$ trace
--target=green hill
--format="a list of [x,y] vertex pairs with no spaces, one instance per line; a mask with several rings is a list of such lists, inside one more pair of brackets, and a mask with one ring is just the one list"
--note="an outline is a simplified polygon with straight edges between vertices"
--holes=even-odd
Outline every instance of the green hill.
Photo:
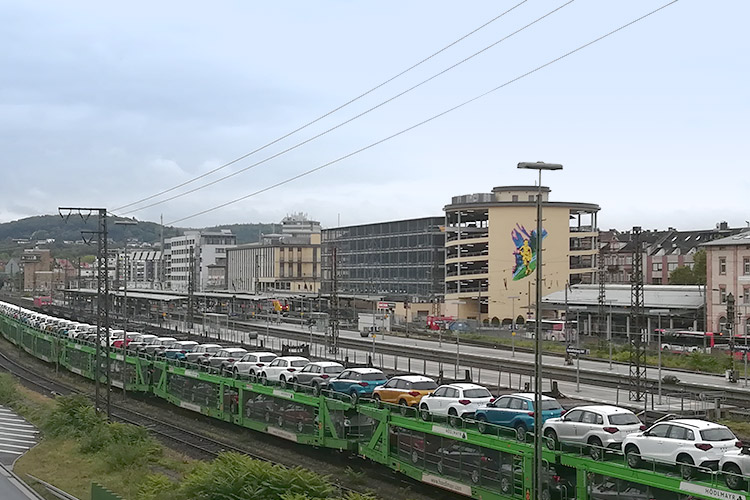
[[[94,253],[91,247],[84,245],[74,245],[78,248],[73,251],[71,242],[80,241],[84,237],[80,231],[94,231],[98,230],[96,214],[85,220],[78,215],[72,215],[66,219],[58,215],[45,215],[31,217],[0,224],[0,254],[15,255],[39,241],[56,240],[42,245],[46,247],[67,250],[55,254],[74,255]],[[108,235],[112,248],[122,247],[128,242],[138,242],[152,244],[160,242],[161,234],[161,226],[157,223],[139,220],[137,224],[119,225],[115,224],[115,220],[132,220],[126,219],[109,218],[108,223]],[[204,228],[209,230],[230,229],[237,237],[238,244],[249,243],[259,241],[261,233],[271,233],[279,225],[258,223],[234,224]],[[188,228],[164,227],[164,238],[180,235]],[[30,244],[20,243],[13,240],[29,240]],[[94,235],[84,235],[90,240]]]

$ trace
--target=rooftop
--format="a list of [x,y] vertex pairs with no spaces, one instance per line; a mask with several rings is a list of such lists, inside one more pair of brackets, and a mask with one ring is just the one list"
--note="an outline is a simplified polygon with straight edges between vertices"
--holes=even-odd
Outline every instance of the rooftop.
[[[644,285],[643,289],[644,299],[644,309],[675,309],[675,314],[679,311],[700,309],[704,304],[704,285]],[[567,300],[569,305],[587,306],[598,307],[599,284],[582,284],[573,286],[568,289]],[[605,284],[605,303],[614,307],[631,307],[631,286],[627,284]],[[554,292],[542,298],[542,302],[546,305],[565,306],[565,290]]]
[[748,230],[732,236],[731,236],[714,240],[703,244],[700,246],[722,246],[745,245],[750,245],[750,230]]

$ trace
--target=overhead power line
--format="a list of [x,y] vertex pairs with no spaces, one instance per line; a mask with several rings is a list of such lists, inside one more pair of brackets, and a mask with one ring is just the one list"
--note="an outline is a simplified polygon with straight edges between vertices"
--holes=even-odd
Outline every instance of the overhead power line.
[[462,102],[437,114],[388,136],[333,160],[246,195],[220,204],[185,217],[180,218],[167,223],[168,226],[209,213],[239,202],[258,195],[280,186],[287,184],[363,152],[424,125],[489,95],[499,90],[531,75],[625,29],[678,2],[680,0],[673,0],[619,27],[549,61],[470,99]]
[[522,0],[520,2],[437,51],[400,72],[346,102],[276,139],[247,153],[221,165],[211,170],[168,189],[114,209],[114,211],[119,211],[153,199],[178,189],[217,172],[261,151],[299,132],[361,99],[407,73],[418,67],[457,44],[481,30],[527,2],[529,0]]
[[219,183],[247,171],[294,150],[354,121],[418,88],[461,65],[541,21],[575,1],[569,0],[568,1],[531,22],[516,30],[476,52],[412,86],[344,121],[307,139],[241,169],[214,180],[191,189],[140,207],[121,212],[121,215],[129,214],[159,205],[185,196]]

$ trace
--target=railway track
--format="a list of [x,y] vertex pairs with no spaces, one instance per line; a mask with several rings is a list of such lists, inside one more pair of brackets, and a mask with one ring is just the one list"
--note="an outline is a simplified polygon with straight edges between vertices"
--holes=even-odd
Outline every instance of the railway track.
[[[257,460],[284,466],[289,465],[274,461],[245,449],[206,436],[183,428],[174,424],[119,405],[112,404],[112,414],[113,420],[146,428],[151,433],[163,441],[176,444],[179,449],[189,448],[195,458],[206,459],[213,459],[222,452],[231,451],[243,454]],[[12,359],[4,353],[0,352],[0,368],[10,373],[22,381],[24,385],[30,389],[45,395],[62,395],[83,394],[92,399],[90,394],[35,373],[24,365]],[[342,493],[355,492],[357,491],[339,484],[335,485]]]
[[[309,468],[314,450],[305,450],[299,453],[295,462],[284,462],[273,460],[258,454],[247,448],[239,447],[227,442],[213,438],[201,433],[192,431],[168,421],[132,409],[119,404],[111,403],[113,420],[143,427],[169,447],[183,451],[197,459],[212,459],[222,452],[233,451],[250,457],[254,459],[286,467],[302,466]],[[35,372],[20,362],[13,359],[5,353],[0,352],[0,369],[12,374],[19,379],[24,386],[36,392],[48,396],[83,394],[93,401],[93,395]],[[456,496],[444,490],[436,489],[400,476],[396,478],[388,472],[384,472],[366,463],[367,472],[370,483],[365,487],[379,491],[393,491],[393,489],[410,489],[410,497],[426,500],[454,500]],[[350,488],[342,484],[334,474],[330,479],[342,496],[348,493],[362,493],[361,489]],[[379,483],[375,489],[372,483]]]
[[[513,359],[506,356],[499,358],[468,353],[461,353],[461,367],[504,372],[529,376],[534,375],[534,364],[530,361]],[[722,393],[720,397],[724,403],[742,408],[750,408],[750,392],[741,388],[723,387],[715,387],[703,384],[682,381],[677,385],[664,384],[665,391],[681,391],[686,393],[686,400],[690,395]],[[580,368],[580,383],[599,387],[620,388],[628,389],[630,381],[626,375],[608,372],[604,377],[601,371],[588,368]],[[447,365],[455,364],[455,353],[440,350],[420,347],[419,352],[419,360]],[[544,365],[544,378],[557,381],[576,382],[576,369],[571,367]],[[297,332],[285,329],[269,327],[269,335],[301,342],[309,342],[310,332]],[[372,346],[371,341],[366,339],[356,339],[340,337],[338,345],[342,348],[354,349],[364,352],[369,352]],[[378,353],[383,355],[405,357],[405,346],[380,342],[377,347]],[[260,326],[241,323],[237,326],[258,330]],[[645,384],[656,386],[659,380],[648,377]]]

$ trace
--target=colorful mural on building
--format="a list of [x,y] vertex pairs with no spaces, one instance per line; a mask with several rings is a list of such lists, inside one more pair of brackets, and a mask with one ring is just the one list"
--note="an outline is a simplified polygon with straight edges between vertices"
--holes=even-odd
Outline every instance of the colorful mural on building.
[[[511,237],[516,248],[513,253],[515,260],[513,271],[513,281],[520,280],[531,274],[536,269],[537,253],[537,240],[536,229],[530,233],[522,226],[516,223],[516,227],[511,232]],[[542,240],[547,236],[547,231],[543,229],[542,234]]]

